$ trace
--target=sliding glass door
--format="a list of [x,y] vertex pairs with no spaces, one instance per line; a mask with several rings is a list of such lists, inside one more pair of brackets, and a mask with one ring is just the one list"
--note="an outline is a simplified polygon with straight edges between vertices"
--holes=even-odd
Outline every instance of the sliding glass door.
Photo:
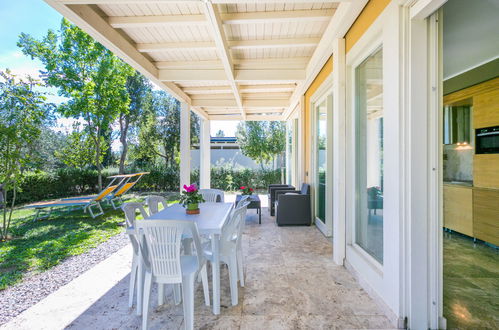
[[325,224],[326,214],[326,171],[327,163],[326,159],[327,127],[327,98],[317,105],[315,110],[316,112],[316,145],[315,182],[316,182],[315,189],[315,210],[316,220]]
[[332,176],[332,159],[331,161],[332,150],[328,150],[328,146],[331,141],[328,141],[332,135],[330,131],[332,125],[329,125],[332,120],[331,116],[332,110],[332,94],[328,90],[322,97],[318,98],[316,102],[312,103],[313,117],[314,122],[313,129],[314,154],[313,173],[314,182],[313,187],[313,201],[316,226],[322,231],[325,236],[332,236],[332,216],[331,212],[332,208],[332,187],[328,185],[328,177]]
[[382,49],[379,48],[355,69],[356,109],[356,194],[357,198],[355,232],[355,242],[378,262],[383,263],[383,233],[384,161],[384,124],[382,70]]

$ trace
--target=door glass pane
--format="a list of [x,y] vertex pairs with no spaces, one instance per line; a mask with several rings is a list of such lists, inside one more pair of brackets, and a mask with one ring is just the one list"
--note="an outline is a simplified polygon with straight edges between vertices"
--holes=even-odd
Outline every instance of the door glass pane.
[[316,213],[315,211],[316,216],[320,221],[325,222],[326,177],[326,144],[327,134],[326,136],[327,103],[326,99],[316,106],[317,129],[316,142],[316,176]]
[[293,125],[292,121],[288,121],[287,123],[286,132],[286,170],[287,175],[286,182],[288,184],[292,184],[293,172],[294,174],[293,163],[292,165],[294,157],[293,150]]
[[383,260],[383,201],[384,193],[383,182],[384,174],[383,163],[384,159],[383,155],[384,137],[383,112],[382,58],[382,49],[379,49],[356,68],[355,76],[356,88],[356,194],[357,198],[355,231],[356,243],[382,264]]

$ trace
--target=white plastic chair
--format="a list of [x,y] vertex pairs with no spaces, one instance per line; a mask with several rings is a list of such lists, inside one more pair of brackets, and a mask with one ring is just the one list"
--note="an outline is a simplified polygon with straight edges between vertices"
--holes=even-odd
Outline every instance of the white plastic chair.
[[[241,221],[244,221],[247,205],[242,204],[242,207],[238,207],[231,212],[231,216],[228,222],[224,226],[220,240],[220,261],[228,265],[229,272],[229,276],[231,296],[231,301],[233,306],[238,305],[238,291],[237,282],[239,277],[238,275],[237,246],[240,239]],[[213,254],[209,245],[206,245],[204,253],[209,261],[213,262]]]
[[[159,287],[158,293],[161,300],[164,293],[164,284],[182,284],[182,292],[185,328],[193,330],[194,320],[194,288],[195,280],[200,274],[203,285],[205,303],[208,307],[210,303],[206,263],[206,259],[203,255],[197,226],[194,222],[188,221],[160,220],[139,221],[136,226],[140,239],[140,248],[146,271],[144,281],[143,314],[143,329],[147,329],[149,304],[152,281],[158,283]],[[181,240],[183,232],[190,232],[198,255],[181,255]]]
[[224,202],[224,193],[222,190],[216,189],[200,189],[199,192],[203,197],[206,203],[207,202]]
[[239,280],[241,287],[245,287],[244,278],[244,262],[242,244],[242,237],[244,232],[247,208],[250,203],[249,196],[243,196],[236,206],[236,210],[244,207],[244,211],[240,215],[238,231],[237,237],[232,238],[236,240],[237,258],[238,270]]
[[142,203],[134,202],[127,203],[124,203],[121,207],[125,214],[126,224],[127,228],[126,232],[130,239],[133,248],[133,252],[129,290],[129,307],[133,307],[133,300],[136,289],[137,291],[137,314],[140,315],[142,306],[141,304],[142,290],[141,284],[137,279],[140,267],[139,248],[139,242],[135,232],[135,224],[137,212],[138,210],[144,219],[148,217],[148,215],[144,208]]
[[167,201],[164,197],[155,195],[151,195],[146,198],[146,205],[148,206],[150,215],[153,215],[159,212],[159,205],[161,204],[165,210],[168,206]]

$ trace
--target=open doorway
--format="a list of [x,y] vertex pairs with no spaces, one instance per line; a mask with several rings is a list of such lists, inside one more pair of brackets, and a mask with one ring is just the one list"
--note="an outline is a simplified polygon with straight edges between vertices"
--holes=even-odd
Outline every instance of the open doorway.
[[443,192],[443,313],[449,329],[480,328],[499,329],[499,138],[499,34],[499,19],[499,1],[487,1],[450,0],[443,6],[442,41],[443,88],[442,134]]

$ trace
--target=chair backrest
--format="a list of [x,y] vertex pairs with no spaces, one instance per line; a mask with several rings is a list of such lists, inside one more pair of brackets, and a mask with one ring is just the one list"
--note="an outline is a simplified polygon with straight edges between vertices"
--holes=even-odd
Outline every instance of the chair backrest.
[[303,183],[301,189],[301,194],[304,195],[309,195],[310,193],[310,185],[305,183]]
[[205,202],[224,202],[224,193],[222,190],[216,189],[200,189],[199,192],[202,195]]
[[247,207],[246,200],[241,205],[232,210],[231,214],[229,219],[222,229],[222,233],[220,243],[221,241],[221,248],[223,251],[225,244],[235,240],[239,240],[242,233],[242,230],[244,226],[245,219]]
[[144,208],[142,203],[134,202],[130,202],[128,203],[124,203],[121,207],[125,214],[126,223],[127,229],[127,233],[132,244],[133,250],[136,255],[139,253],[139,242],[135,233],[135,227],[137,212],[138,210],[144,219],[148,217],[147,213]]
[[166,209],[168,206],[167,201],[164,197],[155,195],[151,195],[146,198],[146,204],[149,208],[149,212],[151,215],[155,214],[159,212],[159,204],[163,204],[163,209]]
[[119,185],[111,185],[113,186],[109,186],[106,188],[95,197],[94,200],[98,202],[102,200],[112,193],[118,186]]
[[198,266],[203,263],[204,257],[202,252],[198,229],[196,223],[191,221],[182,221],[161,219],[163,220],[150,220],[137,222],[136,229],[140,239],[140,249],[146,269],[150,270],[155,277],[161,278],[163,283],[179,283],[182,281],[181,260],[181,242],[182,234],[189,232],[192,236],[197,253],[198,262]]
[[148,217],[149,216],[145,210],[143,204],[138,202],[127,202],[129,203],[124,203],[121,207],[125,214],[125,216],[127,227],[135,227],[135,222],[138,210],[144,219]]
[[237,207],[241,207],[242,205],[246,205],[246,206],[250,204],[249,197],[250,199],[250,195],[242,195],[239,201],[237,202],[236,207],[237,209]]

